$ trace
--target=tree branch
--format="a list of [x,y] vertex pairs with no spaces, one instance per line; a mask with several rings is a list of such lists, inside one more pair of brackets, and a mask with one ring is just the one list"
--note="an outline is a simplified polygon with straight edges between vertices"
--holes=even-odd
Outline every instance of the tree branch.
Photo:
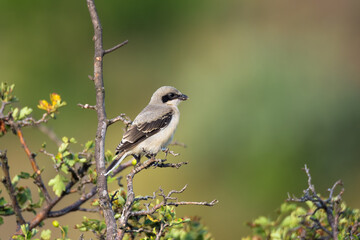
[[[300,198],[293,196],[292,198],[288,192],[288,197],[287,201],[299,202],[303,202],[310,201],[317,207],[312,213],[309,213],[310,217],[314,224],[313,228],[314,227],[322,230],[328,234],[331,239],[337,239],[338,235],[338,229],[339,219],[342,213],[340,205],[341,197],[344,191],[341,180],[339,180],[331,187],[333,188],[328,189],[329,193],[329,197],[325,200],[320,197],[316,191],[314,186],[312,183],[311,179],[310,171],[306,164],[304,170],[308,178],[308,188],[303,191],[304,195]],[[319,220],[314,217],[316,212],[322,209],[326,214],[327,218],[331,231],[324,226],[320,224]],[[342,187],[338,195],[333,196],[335,188],[340,185]]]
[[107,122],[108,126],[109,126],[114,123],[118,121],[121,121],[127,126],[131,125],[132,122],[130,118],[128,117],[123,113],[118,116],[114,118],[108,120]]
[[13,209],[16,216],[16,222],[19,229],[20,225],[25,224],[25,221],[22,215],[21,210],[17,201],[15,191],[11,182],[11,180],[9,170],[8,160],[6,155],[6,151],[0,151],[0,155],[1,165],[4,173],[4,177],[2,181],[8,193],[11,200]]
[[4,116],[3,112],[6,106],[7,105],[11,103],[9,102],[2,101],[0,108],[0,118],[3,118]]
[[79,104],[81,103],[77,104],[78,106],[84,109],[88,109],[97,110],[96,108],[97,107],[92,105],[86,104]]
[[[30,230],[38,226],[41,222],[47,218],[49,213],[54,206],[67,195],[71,193],[71,190],[74,185],[79,181],[75,179],[72,179],[66,186],[64,191],[62,192],[61,196],[57,196],[53,198],[51,202],[45,205],[42,210],[38,212],[34,218],[29,222],[29,228]],[[86,174],[87,170],[90,166],[91,165],[85,164],[77,171],[79,176],[82,178]],[[18,230],[15,234],[17,235],[22,234],[22,230]],[[93,191],[95,191],[94,188],[87,194],[92,194],[94,195]],[[79,206],[87,200],[80,200],[78,200],[83,202],[77,206]],[[88,199],[92,197],[88,196],[90,195],[86,195],[84,199],[88,197]],[[74,204],[79,204],[79,202],[75,202]]]
[[109,197],[107,186],[107,182],[105,174],[105,139],[107,124],[107,119],[105,109],[105,92],[103,78],[103,57],[105,52],[103,48],[102,33],[102,29],[95,5],[94,0],[87,0],[87,4],[94,30],[94,43],[95,47],[94,62],[94,73],[93,77],[96,93],[96,109],[98,122],[95,143],[95,154],[96,168],[98,176],[97,181],[97,194],[98,192],[100,206],[104,214],[107,230],[106,240],[111,240],[115,238],[117,226]]
[[90,192],[81,196],[80,199],[75,202],[67,207],[64,208],[60,210],[54,211],[50,211],[47,215],[49,218],[58,217],[62,216],[70,212],[79,210],[83,210],[80,206],[95,195],[96,193],[96,187],[93,187]]
[[54,131],[50,128],[42,124],[38,125],[37,124],[38,129],[43,133],[49,137],[58,147],[62,144],[62,142],[58,137]]
[[123,46],[127,44],[128,42],[128,40],[125,40],[125,41],[111,48],[104,51],[104,55],[110,53]]
[[174,190],[170,191],[166,196],[163,191],[160,187],[160,192],[158,195],[163,197],[163,201],[152,208],[151,209],[134,212],[132,210],[132,206],[135,201],[146,200],[155,198],[155,191],[152,196],[148,196],[135,198],[135,194],[133,190],[133,180],[134,176],[143,170],[147,169],[152,166],[157,167],[174,167],[178,168],[184,164],[187,164],[184,162],[175,164],[169,163],[164,163],[166,160],[151,158],[132,169],[127,176],[127,196],[125,204],[123,208],[121,216],[119,220],[119,224],[120,230],[118,231],[118,235],[116,239],[122,240],[127,229],[125,229],[129,218],[132,216],[141,216],[154,213],[157,210],[163,206],[171,205],[175,206],[184,205],[195,205],[212,206],[219,202],[216,199],[211,202],[194,202],[184,201],[168,202],[168,200],[175,200],[177,199],[171,196],[176,193],[181,193],[186,190],[187,184],[182,189],[178,191]]
[[160,240],[161,237],[165,229],[165,226],[166,228],[169,224],[162,222],[158,233],[156,235],[156,239],[154,240]]
[[27,145],[24,138],[20,127],[16,127],[16,132],[23,147],[25,152],[29,159],[33,170],[35,173],[35,184],[37,185],[44,195],[47,203],[49,203],[52,201],[50,196],[45,186],[41,177],[41,172],[38,166],[37,165],[34,155],[30,150]]

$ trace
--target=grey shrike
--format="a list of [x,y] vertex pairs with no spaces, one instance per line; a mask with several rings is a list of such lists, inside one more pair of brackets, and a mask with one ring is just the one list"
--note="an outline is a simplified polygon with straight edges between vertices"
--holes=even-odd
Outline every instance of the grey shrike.
[[152,96],[148,105],[139,113],[123,136],[122,140],[116,149],[117,161],[115,159],[109,166],[110,170],[106,172],[105,176],[111,173],[122,161],[127,156],[132,155],[138,162],[143,154],[148,157],[153,157],[161,150],[165,150],[167,146],[172,140],[179,121],[180,113],[178,107],[177,107],[180,102],[188,99],[188,97],[175,88],[170,86],[163,86],[156,90]]

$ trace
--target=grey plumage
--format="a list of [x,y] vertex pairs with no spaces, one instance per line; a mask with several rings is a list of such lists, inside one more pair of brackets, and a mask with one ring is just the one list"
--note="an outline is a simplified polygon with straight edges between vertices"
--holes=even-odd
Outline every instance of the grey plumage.
[[116,150],[116,155],[121,155],[120,159],[115,163],[114,161],[111,165],[111,169],[104,175],[107,175],[117,167],[126,156],[132,155],[138,160],[142,155],[155,156],[161,149],[165,149],[167,145],[171,142],[178,123],[179,121],[180,113],[177,106],[180,102],[188,99],[188,97],[175,88],[168,86],[164,86],[156,90],[154,94],[153,94],[149,103],[137,116],[130,127],[124,134],[122,139]]

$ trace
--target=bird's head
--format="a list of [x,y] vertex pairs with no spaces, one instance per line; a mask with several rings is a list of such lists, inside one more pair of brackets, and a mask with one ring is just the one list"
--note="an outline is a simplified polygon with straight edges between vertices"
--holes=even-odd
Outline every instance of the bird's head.
[[168,105],[177,106],[179,103],[188,99],[187,95],[181,93],[180,91],[173,87],[169,86],[163,86],[156,90],[152,96],[150,102],[150,104],[166,104]]

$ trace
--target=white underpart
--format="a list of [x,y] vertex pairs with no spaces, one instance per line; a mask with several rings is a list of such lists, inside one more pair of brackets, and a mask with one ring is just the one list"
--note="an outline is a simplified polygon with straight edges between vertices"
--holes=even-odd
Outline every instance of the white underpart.
[[132,154],[134,154],[138,155],[143,153],[156,154],[161,150],[167,147],[171,142],[173,138],[176,129],[179,122],[180,113],[178,109],[174,108],[175,113],[173,115],[169,125],[162,129],[157,133],[148,138],[142,142],[129,152]]

